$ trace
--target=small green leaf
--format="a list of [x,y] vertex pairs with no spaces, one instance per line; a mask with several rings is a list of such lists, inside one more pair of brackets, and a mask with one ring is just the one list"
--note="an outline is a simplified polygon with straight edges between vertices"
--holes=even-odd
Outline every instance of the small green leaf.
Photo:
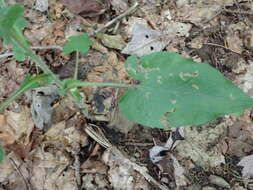
[[29,75],[27,76],[26,77],[22,83],[20,89],[17,91],[6,100],[0,105],[0,111],[1,111],[7,107],[10,103],[16,99],[26,91],[29,90],[33,88],[37,88],[38,87],[47,85],[53,82],[53,77],[50,75],[44,74],[43,74],[33,77]]
[[4,151],[2,147],[0,145],[0,162],[2,162],[4,157]]
[[69,38],[68,42],[65,44],[63,48],[63,52],[64,54],[68,54],[75,51],[78,51],[82,53],[86,53],[90,48],[91,44],[91,42],[87,34],[82,34],[78,36],[73,36]]
[[70,88],[70,93],[71,93],[73,100],[74,98],[75,103],[76,103],[78,104],[80,108],[84,108],[85,107],[84,102],[85,97],[84,94],[83,94],[76,88],[72,88],[71,90]]
[[240,89],[227,79],[218,71],[207,64],[203,63],[197,63],[189,59],[183,57],[175,53],[163,52],[159,52],[144,56],[139,59],[135,56],[128,57],[126,64],[126,69],[130,76],[136,80],[140,81],[140,88],[133,90],[129,90],[121,97],[120,104],[120,108],[127,118],[142,125],[159,128],[173,127],[177,127],[189,125],[199,125],[213,120],[221,116],[228,114],[236,113],[253,106],[253,100],[249,97]]

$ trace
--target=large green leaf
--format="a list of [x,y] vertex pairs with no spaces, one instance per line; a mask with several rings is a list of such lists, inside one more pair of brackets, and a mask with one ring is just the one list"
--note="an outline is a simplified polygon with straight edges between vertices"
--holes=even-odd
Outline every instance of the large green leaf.
[[128,119],[146,126],[159,128],[172,127],[176,127],[188,125],[197,125],[202,124],[224,115],[239,112],[253,105],[253,100],[241,91],[242,90],[235,86],[218,71],[207,64],[203,63],[197,63],[189,59],[183,57],[175,53],[163,52],[158,52],[143,57],[139,59],[135,56],[128,57],[126,64],[126,69],[129,75],[140,82],[140,88],[127,91],[121,98],[120,105],[121,111],[126,115]]
[[7,107],[10,103],[16,99],[26,91],[32,89],[32,88],[36,88],[38,87],[47,85],[53,82],[53,76],[45,74],[43,74],[33,77],[29,75],[27,76],[26,77],[22,83],[20,89],[17,91],[6,100],[0,105],[0,111],[1,111]]
[[91,42],[87,34],[82,34],[78,36],[71,36],[66,44],[64,45],[63,49],[63,53],[67,54],[75,51],[80,51],[78,52],[84,53],[88,52],[89,48],[90,50]]

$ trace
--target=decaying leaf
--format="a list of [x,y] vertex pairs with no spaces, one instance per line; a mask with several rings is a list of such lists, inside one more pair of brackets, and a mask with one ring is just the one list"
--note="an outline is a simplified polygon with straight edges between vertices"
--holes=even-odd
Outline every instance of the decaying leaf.
[[101,40],[104,46],[115,49],[121,50],[125,47],[125,43],[121,36],[122,35],[113,35],[103,34],[98,37],[101,39]]
[[122,13],[123,12],[128,9],[129,5],[128,7],[128,1],[126,0],[111,0],[110,3],[112,7],[116,12],[118,14]]
[[103,160],[110,168],[108,172],[108,178],[111,184],[114,189],[128,190],[137,189],[149,189],[149,185],[143,176],[142,176],[134,170],[134,168],[132,162],[116,149],[112,147],[112,148],[107,149],[104,153],[102,158]]
[[40,12],[44,12],[48,10],[48,5],[49,7],[48,0],[36,0],[35,9],[39,10]]
[[50,86],[37,88],[32,90],[32,101],[31,110],[33,119],[36,126],[37,127],[42,130],[47,130],[51,127],[52,121],[53,105],[52,105],[55,100],[56,100],[58,96],[57,91],[57,87],[53,85]]
[[102,8],[102,5],[98,2],[100,1],[94,0],[60,0],[60,2],[66,6],[68,8],[75,14],[86,15],[90,14],[94,14],[99,13],[99,12]]
[[249,156],[242,157],[244,158],[236,165],[241,166],[243,167],[242,174],[243,178],[248,179],[253,177],[253,155],[249,155]]
[[24,135],[26,135],[26,139],[27,138],[25,143],[28,143],[28,139],[32,131],[34,126],[29,109],[28,108],[24,108],[22,107],[20,112],[18,113],[10,111],[6,111],[4,115],[0,115],[0,140],[5,144],[11,144],[15,142],[17,140]]
[[133,36],[132,39],[122,51],[122,53],[131,55],[136,54],[139,56],[141,56],[155,52],[157,52],[161,51],[165,48],[168,43],[168,42],[163,41],[164,37],[163,36],[160,32],[154,30],[144,25],[140,24],[135,24],[132,32]]
[[[176,147],[175,149],[177,150],[180,157],[192,159],[196,164],[204,168],[207,168],[219,166],[221,163],[225,163],[225,158],[220,151],[219,153],[214,145],[221,137],[223,137],[226,130],[226,123],[221,123],[221,124],[214,127],[205,127],[205,126],[197,128],[186,127],[184,128],[185,136],[184,135],[185,140],[181,141]],[[212,145],[212,148],[210,148],[210,145]]]

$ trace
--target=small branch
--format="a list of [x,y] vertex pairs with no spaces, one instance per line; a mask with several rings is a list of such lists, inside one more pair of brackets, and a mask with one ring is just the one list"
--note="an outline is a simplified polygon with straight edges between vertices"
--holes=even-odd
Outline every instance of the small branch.
[[119,20],[128,15],[132,13],[138,6],[139,5],[138,2],[135,2],[134,5],[127,10],[123,13],[120,15],[116,17],[112,20],[110,21],[102,27],[95,31],[93,35],[95,35],[99,33],[104,31],[104,30],[112,25]]
[[[62,51],[63,49],[63,47],[55,45],[51,46],[35,46],[31,47],[31,49],[36,50],[47,50],[54,49]],[[3,58],[9,57],[14,55],[14,53],[12,52],[7,52],[9,53],[5,53],[0,55],[0,59]]]
[[51,46],[35,46],[31,47],[31,49],[36,50],[45,50],[54,49],[62,51],[63,49],[63,47],[57,45],[53,45]]
[[216,47],[222,48],[226,50],[230,51],[236,54],[240,55],[240,54],[224,46],[218,44],[210,43],[204,43],[202,44]]
[[66,90],[73,88],[84,86],[88,86],[105,87],[112,87],[129,88],[138,88],[145,87],[140,85],[134,84],[117,83],[103,82],[89,82],[77,80],[75,80],[70,79],[65,82]]

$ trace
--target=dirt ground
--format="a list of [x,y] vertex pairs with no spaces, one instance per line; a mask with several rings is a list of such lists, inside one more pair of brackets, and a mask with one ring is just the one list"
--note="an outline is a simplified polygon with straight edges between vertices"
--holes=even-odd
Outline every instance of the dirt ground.
[[[235,190],[253,190],[253,121],[252,109],[248,109],[239,117],[229,115],[201,126],[185,126],[178,129],[168,130],[150,128],[128,121],[119,111],[117,102],[124,90],[113,88],[88,87],[80,89],[86,96],[85,104],[90,114],[86,118],[69,98],[58,98],[53,105],[52,127],[48,130],[42,130],[35,126],[31,113],[31,100],[25,95],[13,102],[4,112],[0,113],[0,141],[5,151],[5,157],[0,166],[0,190],[79,190],[102,190],[106,189],[125,190],[143,189],[212,190],[230,189]],[[175,52],[199,62],[206,62],[218,70],[251,97],[253,97],[253,0],[177,0],[173,1],[163,0],[71,0],[17,0],[7,0],[7,4],[21,3],[25,8],[25,17],[29,23],[23,32],[32,45],[44,47],[54,45],[63,46],[68,37],[84,33],[92,34],[99,29],[104,28],[103,32],[92,37],[92,48],[87,54],[81,55],[78,79],[93,82],[118,82],[127,83],[134,82],[126,73],[124,63],[127,57],[121,50],[131,41],[133,25],[142,24],[162,33],[167,44],[163,51]],[[2,102],[20,87],[21,82],[27,74],[35,75],[43,72],[29,59],[18,63],[13,56],[1,57],[12,49],[0,42],[0,103]],[[75,64],[75,54],[65,55],[58,49],[50,48],[35,51],[61,79],[73,77]],[[157,162],[151,162],[150,150],[158,150],[162,159]],[[133,6],[138,1],[138,5],[134,12],[124,15]],[[123,16],[110,26],[106,25],[119,15]],[[170,149],[161,149],[170,145]]]

